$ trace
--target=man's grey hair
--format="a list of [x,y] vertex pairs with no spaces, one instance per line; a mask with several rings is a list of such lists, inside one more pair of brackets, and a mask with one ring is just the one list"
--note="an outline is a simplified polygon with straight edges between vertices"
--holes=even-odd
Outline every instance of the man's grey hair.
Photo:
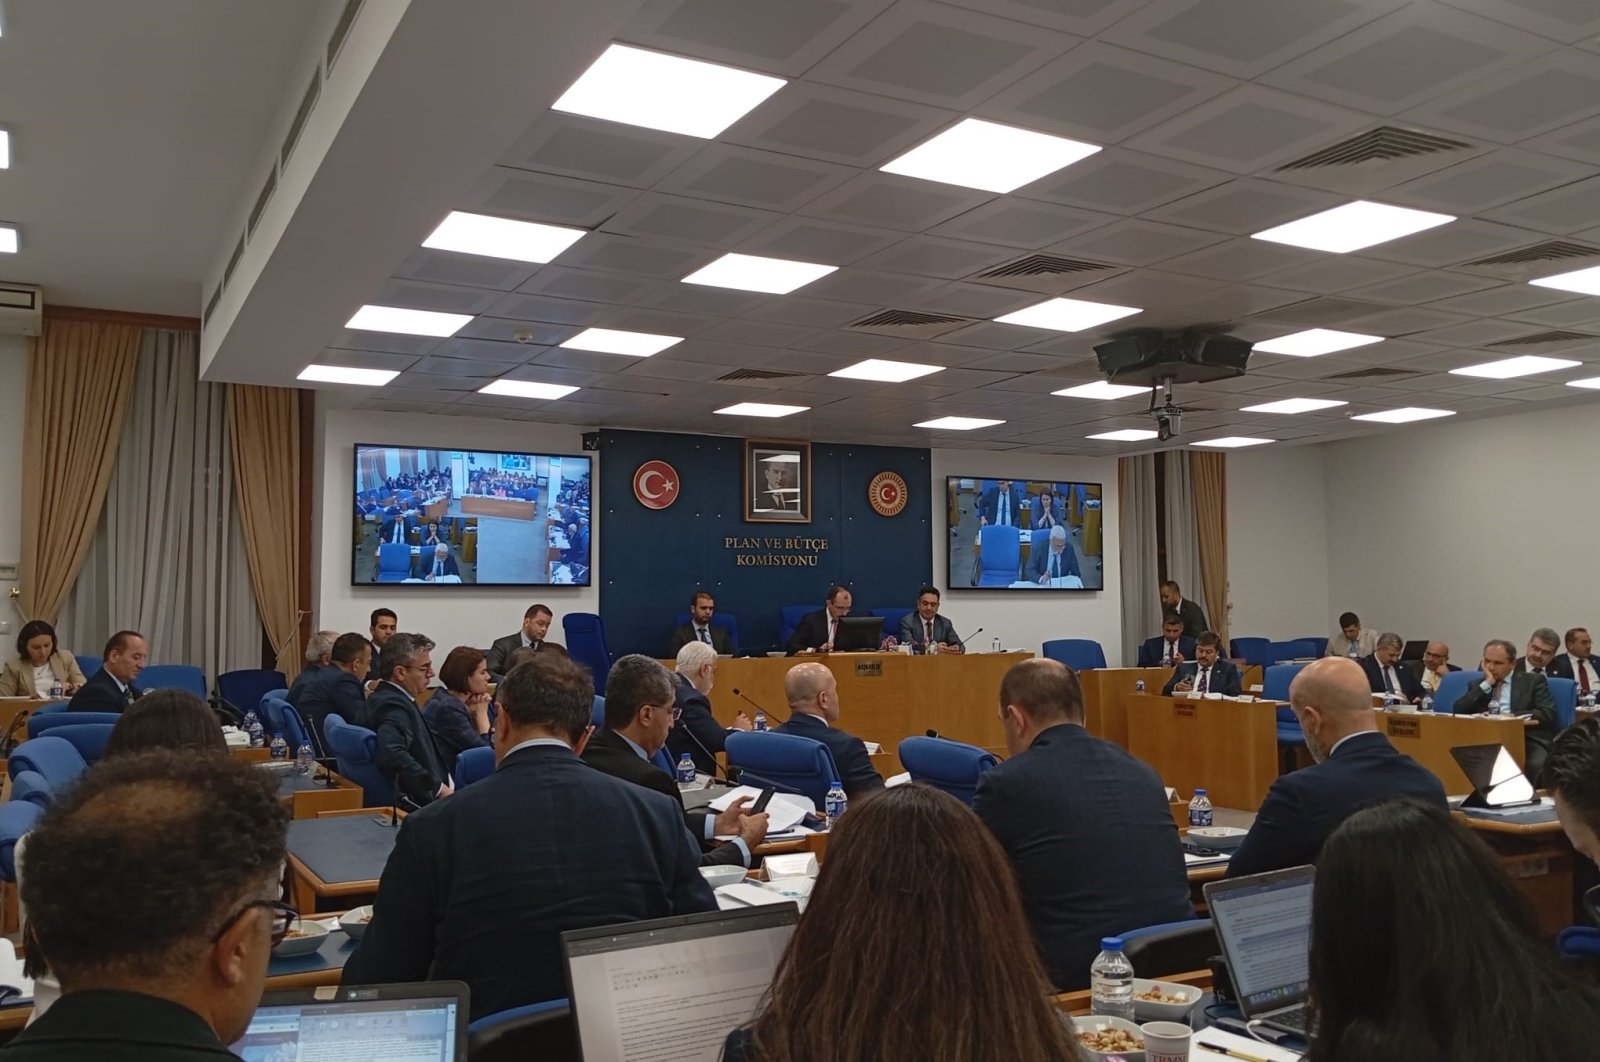
[[400,667],[411,666],[416,656],[432,650],[436,643],[422,634],[396,632],[382,646],[375,666],[378,677],[385,680],[392,680],[394,670]]
[[1502,649],[1508,658],[1513,661],[1517,658],[1518,652],[1515,646],[1511,641],[1504,639],[1495,639],[1486,643],[1484,647],[1484,654],[1486,655],[1489,649],[1496,647]]
[[317,664],[323,657],[331,654],[333,645],[339,636],[340,632],[331,630],[321,630],[313,633],[308,640],[305,651],[305,659],[308,663]]
[[1404,641],[1398,633],[1390,632],[1385,632],[1380,634],[1375,643],[1377,648],[1386,648],[1403,649]]
[[716,650],[712,646],[700,641],[690,641],[680,648],[676,657],[676,671],[680,674],[688,674],[698,670],[717,658]]
[[1548,627],[1542,627],[1535,630],[1530,637],[1530,641],[1536,641],[1542,644],[1550,646],[1552,650],[1562,645],[1562,640],[1555,630]]
[[1067,532],[1061,525],[1057,524],[1052,528],[1049,536],[1052,541],[1058,541],[1064,543],[1067,539]]

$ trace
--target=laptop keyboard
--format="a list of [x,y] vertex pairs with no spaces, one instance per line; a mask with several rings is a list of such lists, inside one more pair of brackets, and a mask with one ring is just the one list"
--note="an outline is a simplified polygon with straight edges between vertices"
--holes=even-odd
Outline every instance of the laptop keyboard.
[[1303,1035],[1307,1030],[1307,1025],[1309,1018],[1308,1008],[1301,1006],[1268,1016],[1265,1021],[1274,1026],[1292,1031]]

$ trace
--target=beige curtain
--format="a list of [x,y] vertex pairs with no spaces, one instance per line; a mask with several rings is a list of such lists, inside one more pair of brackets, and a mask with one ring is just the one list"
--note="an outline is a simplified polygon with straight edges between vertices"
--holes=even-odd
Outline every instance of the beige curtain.
[[113,468],[138,359],[142,329],[135,325],[45,318],[41,334],[30,342],[28,397],[23,458],[20,600],[22,614],[54,623],[72,587],[94,535]]
[[1228,546],[1226,519],[1226,453],[1190,451],[1189,457],[1201,579],[1209,609],[1208,615],[1212,628],[1221,636],[1224,646],[1228,645],[1229,609],[1227,578]]
[[228,408],[235,491],[259,616],[276,656],[277,667],[291,682],[301,669],[302,659],[299,644],[300,613],[296,594],[300,520],[299,467],[299,399],[294,389],[229,384]]
[[1159,631],[1161,616],[1159,593],[1156,480],[1156,455],[1147,454],[1119,459],[1119,538],[1123,632],[1121,664],[1130,667],[1137,659],[1138,645],[1154,631]]

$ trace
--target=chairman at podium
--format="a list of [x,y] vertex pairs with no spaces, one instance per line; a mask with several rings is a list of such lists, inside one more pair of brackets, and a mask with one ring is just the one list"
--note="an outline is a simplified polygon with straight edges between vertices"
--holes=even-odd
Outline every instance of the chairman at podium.
[[853,603],[851,592],[843,586],[835,586],[830,589],[824,609],[804,615],[784,646],[788,656],[832,651],[840,621],[849,614]]

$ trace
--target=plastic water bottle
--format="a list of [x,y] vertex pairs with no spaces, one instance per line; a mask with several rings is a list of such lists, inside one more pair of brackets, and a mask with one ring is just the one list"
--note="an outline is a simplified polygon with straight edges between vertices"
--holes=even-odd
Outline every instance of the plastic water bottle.
[[289,752],[288,744],[280,733],[272,737],[269,747],[269,753],[272,760],[282,760],[287,761]]
[[264,729],[255,711],[250,709],[246,714],[244,720],[244,728],[248,736],[250,748],[264,748]]
[[1434,709],[1434,699],[1431,693],[1423,695],[1420,705],[1421,712],[1431,713]]
[[991,651],[994,653],[998,653],[1002,652],[1001,641],[998,637],[994,637],[992,641],[992,646]]
[[311,773],[315,762],[314,750],[309,742],[302,742],[296,751],[295,766],[296,774],[307,775]]
[[768,724],[764,711],[757,709],[754,720],[754,731],[759,732],[764,732],[768,730]]
[[1146,685],[1144,680],[1141,678],[1136,680],[1135,687],[1135,692],[1139,694],[1144,694],[1146,691]]
[[680,758],[677,765],[677,781],[681,784],[692,784],[695,780],[696,771],[694,762],[690,754],[686,752]]
[[64,687],[58,679],[52,685],[49,691],[49,695],[52,700],[58,701],[64,699]]
[[1131,1021],[1134,1016],[1134,969],[1123,951],[1123,940],[1118,937],[1102,938],[1102,950],[1091,965],[1091,1009],[1093,1014],[1120,1018]]
[[848,800],[840,780],[833,780],[825,797],[825,811],[830,827],[836,824],[847,809]]
[[1209,827],[1213,825],[1213,807],[1207,795],[1207,790],[1203,788],[1197,788],[1189,805],[1189,827]]

